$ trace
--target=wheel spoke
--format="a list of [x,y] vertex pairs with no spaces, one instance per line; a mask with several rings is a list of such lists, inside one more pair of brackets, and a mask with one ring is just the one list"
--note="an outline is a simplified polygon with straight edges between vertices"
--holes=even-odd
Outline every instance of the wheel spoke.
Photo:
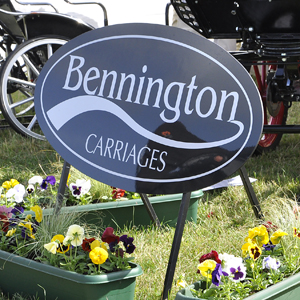
[[[21,105],[26,104],[26,103],[34,100],[34,97],[32,96],[28,98],[17,102],[13,103],[10,105],[8,106],[12,109],[15,108]],[[31,105],[34,106],[34,104]]]
[[34,103],[32,103],[32,104],[23,110],[16,114],[17,116],[21,116],[32,109],[34,107]]
[[36,84],[29,81],[27,81],[20,79],[14,77],[8,76],[8,81],[21,84],[26,85],[31,87],[35,87],[36,85]]
[[40,74],[38,70],[35,66],[31,61],[27,55],[25,54],[23,54],[22,57],[23,58],[25,62],[28,66],[33,72],[36,76],[40,76],[38,75]]
[[53,54],[53,49],[52,44],[47,44],[47,48],[48,60]]
[[27,128],[27,129],[32,130],[33,126],[34,126],[37,120],[36,115],[34,115]]

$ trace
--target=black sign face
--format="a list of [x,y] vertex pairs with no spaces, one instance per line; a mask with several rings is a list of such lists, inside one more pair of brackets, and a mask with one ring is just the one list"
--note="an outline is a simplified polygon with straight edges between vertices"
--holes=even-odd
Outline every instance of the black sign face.
[[58,153],[73,166],[87,175],[107,184],[131,191],[157,194],[193,191],[218,182],[228,177],[242,166],[255,149],[262,131],[262,109],[260,97],[255,85],[249,74],[232,56],[215,44],[195,34],[176,28],[166,26],[149,24],[123,24],[98,29],[84,34],[72,40],[55,52],[43,69],[38,79],[35,95],[35,107],[39,123],[46,137]]

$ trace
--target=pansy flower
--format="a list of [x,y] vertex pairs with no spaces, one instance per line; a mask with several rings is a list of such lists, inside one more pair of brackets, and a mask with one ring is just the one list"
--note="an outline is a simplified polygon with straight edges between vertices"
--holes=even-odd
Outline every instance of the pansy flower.
[[40,176],[34,176],[28,180],[28,184],[30,185],[34,185],[33,186],[37,184],[40,185],[42,184],[43,180],[44,179]]
[[252,242],[252,243],[256,244],[260,247],[262,247],[262,245],[267,244],[269,241],[269,235],[266,227],[262,225],[259,226],[251,229],[249,229],[249,232],[248,237],[244,240],[248,241],[248,238],[250,238]]
[[57,250],[59,246],[57,242],[54,241],[47,244],[44,244],[44,248],[48,251],[53,254],[56,254]]
[[8,217],[4,214],[0,214],[0,227],[2,231],[7,232],[10,224]]
[[210,279],[212,278],[212,272],[215,270],[217,262],[211,259],[207,259],[198,265],[198,269],[202,276],[207,278]]
[[72,246],[76,247],[81,245],[83,241],[84,237],[84,228],[78,225],[74,224],[69,227],[65,238],[63,243],[66,245],[70,243],[71,243]]
[[19,184],[19,182],[15,179],[11,179],[11,180],[3,182],[2,187],[6,189],[7,190],[8,190]]
[[19,226],[22,227],[21,231],[21,235],[24,239],[28,240],[33,239],[35,239],[35,237],[33,233],[33,230],[32,223],[28,222],[26,223],[19,223]]
[[51,242],[55,242],[57,246],[57,247],[56,251],[60,253],[66,253],[69,249],[69,245],[64,245],[63,242],[65,237],[63,235],[59,234],[56,235],[52,237]]
[[16,231],[16,228],[11,228],[13,229],[8,230],[6,234],[7,237],[10,237],[14,235]]
[[35,189],[34,185],[30,184],[29,184],[26,190],[27,194],[29,195],[34,193]]
[[278,230],[274,232],[270,238],[270,239],[272,243],[273,244],[275,245],[280,243],[282,237],[288,235],[287,233],[281,230]]
[[40,189],[46,190],[49,184],[51,185],[55,185],[56,181],[55,177],[53,176],[47,176],[46,179],[43,180],[40,186],[42,188]]
[[128,235],[123,235],[120,237],[120,241],[122,241],[125,248],[126,253],[131,254],[133,253],[136,247],[133,243],[134,239],[134,238],[126,236]]
[[113,235],[114,229],[111,227],[107,227],[104,232],[101,238],[103,242],[105,242],[109,244],[112,243],[118,243],[119,241],[119,237],[114,234]]
[[232,255],[227,257],[227,258],[228,259],[223,261],[224,265],[222,268],[223,272],[223,275],[228,276],[229,276],[230,279],[237,282],[245,279],[246,275],[246,268],[241,257],[236,257]]
[[35,217],[36,221],[40,223],[42,221],[43,217],[43,212],[40,206],[36,205],[32,207],[29,208],[34,212],[35,212]]
[[5,215],[9,218],[13,217],[12,216],[12,213],[13,207],[6,207],[5,205],[1,205],[3,206],[0,206],[0,214],[4,214]]
[[16,204],[18,205],[15,205],[11,212],[13,213],[11,214],[17,215],[22,214],[24,211],[24,207],[21,207],[23,206]]
[[257,244],[253,243],[252,242],[250,238],[249,238],[247,243],[243,245],[241,249],[242,249],[243,256],[247,256],[245,255],[249,254],[251,258],[255,260],[258,259],[262,252],[260,247],[257,246]]
[[104,249],[100,247],[95,247],[94,249],[89,252],[89,256],[93,263],[98,265],[101,264],[102,264],[107,260],[108,256],[108,252]]
[[21,203],[25,194],[25,188],[22,184],[18,184],[8,190],[6,194],[6,196],[9,201],[13,201],[17,203]]
[[217,286],[219,286],[221,282],[221,277],[223,274],[222,269],[222,265],[218,263],[217,263],[215,268],[213,272],[212,273],[212,283]]
[[179,278],[176,283],[176,286],[182,288],[188,287],[187,286],[188,284],[187,283],[183,278]]
[[125,190],[113,187],[112,195],[112,199],[118,199],[124,196],[126,191]]
[[263,259],[262,265],[263,269],[268,269],[277,270],[280,266],[280,262],[276,260],[276,259],[269,256]]
[[201,263],[206,260],[209,259],[215,260],[217,264],[218,262],[220,265],[221,261],[219,258],[217,251],[212,250],[210,253],[202,255],[199,260],[200,264]]
[[81,179],[77,179],[76,182],[77,183],[71,183],[69,186],[70,191],[71,191],[73,196],[77,198],[84,195],[88,193],[91,187],[91,183],[90,180]]
[[266,251],[272,251],[275,247],[277,245],[273,245],[273,244],[270,240],[268,244],[264,244],[263,247]]
[[91,249],[91,244],[94,240],[95,242],[95,238],[84,238],[82,244],[82,248],[85,252],[89,252],[93,249]]
[[261,253],[262,253],[261,248],[260,249],[257,245],[253,244],[251,245],[250,245],[249,249],[249,253],[250,257],[254,260],[256,260],[260,257]]
[[300,233],[297,228],[293,227],[293,237],[296,237],[300,239]]

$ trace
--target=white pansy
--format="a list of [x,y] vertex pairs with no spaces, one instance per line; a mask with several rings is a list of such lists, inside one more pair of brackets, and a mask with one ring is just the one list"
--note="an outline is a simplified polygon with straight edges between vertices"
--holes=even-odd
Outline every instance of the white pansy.
[[19,203],[23,201],[23,198],[26,192],[24,185],[20,184],[17,184],[12,188],[7,191],[6,196],[9,201],[13,201],[17,203]]
[[262,265],[263,269],[268,268],[266,269],[270,269],[277,270],[280,266],[280,262],[276,260],[276,259],[269,256],[263,259]]
[[56,254],[57,249],[59,245],[58,244],[57,242],[51,242],[47,244],[44,244],[44,248],[50,252],[50,253],[55,254]]
[[84,237],[84,228],[78,225],[74,224],[75,225],[71,225],[68,230],[65,238],[64,243],[65,245],[65,240],[68,241],[70,241],[71,245],[76,247],[81,245],[83,241]]
[[43,180],[44,179],[40,176],[34,176],[28,180],[28,184],[33,184],[31,185],[40,184],[38,185],[42,184]]
[[76,197],[80,197],[88,193],[91,187],[91,183],[90,180],[81,179],[77,179],[76,182],[77,183],[73,183],[69,184],[69,188],[72,193],[73,196]]
[[246,267],[243,262],[243,259],[240,257],[236,257],[233,255],[229,255],[225,253],[226,254],[220,254],[219,257],[222,261],[222,271],[229,275],[230,279],[236,282],[239,281],[244,280],[246,276]]

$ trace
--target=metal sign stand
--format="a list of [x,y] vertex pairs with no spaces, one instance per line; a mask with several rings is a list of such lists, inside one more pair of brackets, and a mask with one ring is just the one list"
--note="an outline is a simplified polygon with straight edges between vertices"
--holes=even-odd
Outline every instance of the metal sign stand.
[[[65,161],[64,163],[60,181],[58,189],[57,199],[54,211],[55,214],[58,214],[62,206],[63,201],[66,187],[71,165],[67,162]],[[140,195],[143,202],[151,219],[155,225],[159,228],[160,228],[160,222],[151,203],[150,202],[146,194],[140,194]]]
[[162,297],[163,300],[167,299],[171,289],[173,281],[175,270],[181,242],[182,237],[185,223],[188,209],[190,200],[191,192],[188,192],[183,194],[182,200],[179,211],[177,224],[176,227],[174,235],[173,242],[171,250],[165,279],[163,292]]

